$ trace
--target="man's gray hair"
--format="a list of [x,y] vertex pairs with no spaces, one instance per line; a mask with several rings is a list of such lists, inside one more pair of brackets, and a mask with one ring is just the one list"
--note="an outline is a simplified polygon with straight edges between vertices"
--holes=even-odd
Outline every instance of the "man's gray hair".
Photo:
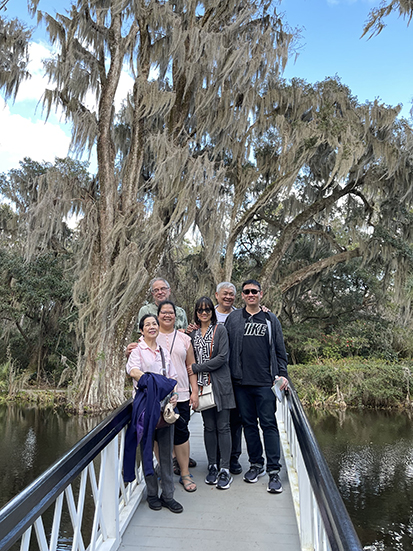
[[150,282],[150,290],[152,293],[153,284],[158,281],[163,281],[169,290],[170,286],[166,279],[159,277],[156,278],[153,278]]
[[228,288],[234,291],[235,295],[236,293],[236,289],[235,285],[230,282],[222,282],[217,285],[216,290],[217,294],[221,289],[225,289]]

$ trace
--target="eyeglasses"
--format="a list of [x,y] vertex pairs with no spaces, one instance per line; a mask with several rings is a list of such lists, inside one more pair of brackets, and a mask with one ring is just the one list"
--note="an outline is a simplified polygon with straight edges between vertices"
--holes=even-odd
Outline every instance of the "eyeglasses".
[[204,313],[208,314],[212,312],[212,309],[208,307],[204,308],[201,308],[197,309],[197,313],[200,314]]
[[157,289],[152,289],[152,293],[154,294],[158,294],[160,292],[165,292],[170,288],[165,286]]
[[158,315],[166,315],[173,316],[176,314],[172,311],[162,311],[158,313],[160,314]]
[[255,295],[259,293],[259,290],[255,289],[246,289],[242,291],[243,294],[248,295],[251,293],[251,294]]

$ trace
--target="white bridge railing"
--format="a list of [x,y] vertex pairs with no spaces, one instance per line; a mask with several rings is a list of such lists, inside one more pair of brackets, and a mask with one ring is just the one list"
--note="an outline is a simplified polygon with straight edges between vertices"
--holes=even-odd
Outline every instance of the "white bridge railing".
[[5,506],[0,512],[0,550],[5,551],[12,549],[17,549],[20,541],[20,551],[27,551],[37,549],[41,551],[55,551],[63,540],[72,551],[114,551],[119,547],[122,535],[141,500],[145,488],[141,467],[137,468],[137,477],[134,483],[125,485],[122,476],[122,463],[126,428],[131,416],[131,401],[128,401],[96,427],[64,456],[50,467],[47,471]]
[[362,551],[362,547],[336,485],[292,384],[281,404],[278,403],[277,414],[280,436],[290,481],[300,536],[302,551]]
[[[65,455],[0,511],[0,551],[27,551],[55,551],[62,547],[76,551],[116,551],[120,544],[122,536],[142,498],[145,487],[141,469],[137,467],[137,478],[134,483],[125,485],[122,477],[122,466],[125,432],[131,417],[131,401],[128,401],[105,419]],[[296,510],[302,549],[320,551],[363,551],[347,512],[297,396],[293,387],[278,408],[277,417],[279,422],[281,438]]]

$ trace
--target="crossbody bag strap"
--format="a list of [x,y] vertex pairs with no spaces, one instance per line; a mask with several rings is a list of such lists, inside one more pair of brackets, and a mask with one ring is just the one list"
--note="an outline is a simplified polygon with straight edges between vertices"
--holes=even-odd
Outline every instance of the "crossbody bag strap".
[[176,337],[177,331],[176,329],[174,332],[174,335],[171,347],[169,352],[171,356],[172,352],[174,345]]
[[210,357],[211,359],[213,344],[214,338],[217,327],[217,323],[214,328],[214,329],[211,341],[210,350]]
[[161,354],[162,368],[162,375],[166,377],[166,369],[164,353],[162,348],[159,344],[160,356]]
[[[213,343],[215,334],[217,327],[217,323],[214,328],[214,329],[211,341],[210,350],[210,359],[212,355],[212,353]],[[208,384],[212,383],[211,382],[210,372],[209,374],[208,372]]]

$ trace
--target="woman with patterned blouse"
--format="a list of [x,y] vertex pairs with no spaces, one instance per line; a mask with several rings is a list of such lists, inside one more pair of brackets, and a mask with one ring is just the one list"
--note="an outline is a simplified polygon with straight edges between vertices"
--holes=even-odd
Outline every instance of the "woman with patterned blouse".
[[[208,473],[205,479],[206,484],[215,485],[219,489],[228,489],[232,481],[229,471],[231,449],[230,410],[235,407],[235,403],[228,361],[228,342],[227,331],[223,325],[217,324],[217,320],[214,306],[210,298],[205,296],[198,299],[195,306],[194,319],[199,328],[191,332],[191,337],[196,361],[188,370],[188,375],[196,374],[198,378],[198,386],[204,386],[211,382],[215,400],[215,407],[202,411],[204,427],[204,439],[208,462]],[[217,463],[217,450],[218,442],[221,456],[219,470]]]

